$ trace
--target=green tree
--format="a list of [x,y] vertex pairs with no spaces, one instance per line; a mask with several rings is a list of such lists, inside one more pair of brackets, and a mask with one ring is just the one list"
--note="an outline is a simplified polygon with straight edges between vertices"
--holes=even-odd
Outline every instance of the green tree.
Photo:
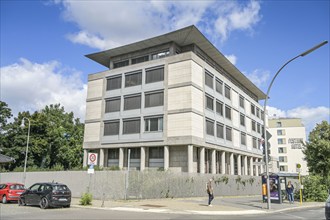
[[11,118],[12,116],[11,109],[9,108],[7,103],[0,101],[0,127],[2,132],[2,128],[4,128],[7,124],[7,120]]

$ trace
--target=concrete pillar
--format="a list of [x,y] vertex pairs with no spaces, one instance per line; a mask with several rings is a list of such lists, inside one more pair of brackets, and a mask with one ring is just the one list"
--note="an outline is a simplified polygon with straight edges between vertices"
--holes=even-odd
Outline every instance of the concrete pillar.
[[124,148],[119,148],[119,164],[118,165],[120,170],[123,169],[124,165]]
[[244,175],[248,175],[248,169],[247,156],[246,155],[243,156],[244,158],[243,157],[244,161]]
[[225,151],[222,151],[221,154],[221,174],[226,174],[226,170],[225,157],[226,156],[225,153],[226,155]]
[[164,170],[168,170],[169,168],[169,146],[164,146]]
[[[255,176],[258,176],[259,174],[259,165],[255,165]],[[258,162],[258,158],[256,158],[255,161]]]
[[187,163],[188,169],[188,173],[193,173],[193,145],[188,145],[188,158]]
[[212,174],[216,174],[216,151],[217,150],[213,149],[211,151],[211,172]]
[[230,153],[230,174],[233,175],[234,175],[234,154],[232,153]]
[[87,149],[84,149],[83,162],[83,167],[86,167],[87,165],[87,161],[88,153]]
[[241,168],[241,155],[237,155],[237,163],[238,171],[238,175],[242,175]]
[[253,157],[250,157],[250,176],[253,176],[254,175],[253,168]]
[[145,147],[141,147],[140,152],[141,150],[140,155],[140,171],[143,171],[145,168],[145,164],[146,152]]
[[200,149],[200,173],[205,173],[205,149],[206,148],[202,147]]
[[100,168],[104,167],[104,159],[105,155],[104,152],[104,148],[100,148],[99,162],[99,166]]

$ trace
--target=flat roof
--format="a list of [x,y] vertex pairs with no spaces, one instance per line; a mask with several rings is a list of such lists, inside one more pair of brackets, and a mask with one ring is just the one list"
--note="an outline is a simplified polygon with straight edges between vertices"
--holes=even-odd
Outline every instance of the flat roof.
[[254,84],[242,73],[209,41],[194,25],[193,25],[169,33],[137,42],[130,44],[107,50],[99,52],[86,55],[87,57],[100,64],[108,68],[109,68],[109,60],[113,57],[120,55],[125,54],[151,47],[171,42],[175,42],[178,46],[184,46],[188,45],[195,44],[209,56],[215,62],[219,65],[229,74],[238,81],[245,87],[250,91],[257,96],[258,100],[266,99],[266,94],[262,91]]

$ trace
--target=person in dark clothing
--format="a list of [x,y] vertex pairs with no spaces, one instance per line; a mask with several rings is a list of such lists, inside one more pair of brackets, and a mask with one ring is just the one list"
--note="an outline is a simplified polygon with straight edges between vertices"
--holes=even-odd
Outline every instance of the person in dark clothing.
[[294,187],[291,183],[291,181],[288,181],[287,188],[286,186],[286,191],[288,195],[288,199],[291,205],[292,202],[293,204],[294,202]]
[[209,197],[208,204],[208,206],[212,206],[211,203],[214,198],[213,191],[212,183],[213,179],[210,179],[207,183],[207,188],[206,186],[207,190],[206,188]]

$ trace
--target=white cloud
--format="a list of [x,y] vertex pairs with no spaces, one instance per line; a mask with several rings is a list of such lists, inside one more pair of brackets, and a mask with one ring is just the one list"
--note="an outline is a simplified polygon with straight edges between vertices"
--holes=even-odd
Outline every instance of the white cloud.
[[270,77],[270,72],[265,70],[256,69],[251,73],[249,73],[243,72],[247,78],[248,78],[258,87],[264,86],[268,81],[268,80]]
[[321,122],[321,121],[325,120],[329,122],[330,120],[330,108],[322,106],[316,107],[311,107],[301,106],[293,109],[287,110],[283,110],[273,107],[268,107],[267,105],[267,108],[268,114],[270,118],[301,118],[304,125],[305,125],[307,132],[307,136],[311,130],[312,131],[316,124]]
[[237,57],[235,55],[231,54],[232,55],[225,55],[226,58],[234,65],[235,65],[237,61]]
[[18,112],[27,111],[33,112],[34,111],[43,109],[46,105],[59,103],[64,107],[66,112],[74,111],[75,117],[81,118],[83,122],[85,115],[85,105],[87,90],[87,85],[82,82],[81,77],[81,73],[73,69],[62,67],[60,63],[56,61],[52,61],[40,64],[38,63],[34,63],[22,57],[19,62],[1,68],[1,100],[6,102],[12,110],[13,114],[17,115]]
[[232,31],[239,30],[252,32],[254,26],[258,23],[261,18],[260,11],[260,3],[256,1],[243,2],[237,1],[157,1],[153,0],[139,1],[81,1],[57,0],[53,3],[63,6],[63,18],[67,21],[75,23],[80,30],[75,33],[68,33],[68,39],[75,43],[79,43],[102,50],[111,48],[115,46],[126,44],[151,37],[194,24],[207,34],[211,40],[224,42]]

